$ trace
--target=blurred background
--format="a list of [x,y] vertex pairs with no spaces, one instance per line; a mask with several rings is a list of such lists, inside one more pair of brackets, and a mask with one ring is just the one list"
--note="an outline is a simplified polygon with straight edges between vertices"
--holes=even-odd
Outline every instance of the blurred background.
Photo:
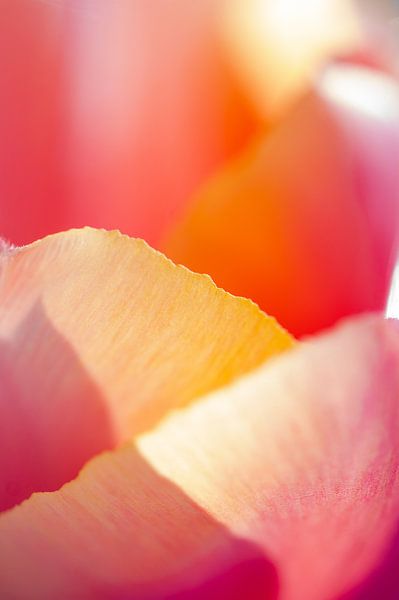
[[[397,185],[398,113],[397,66],[398,3],[388,0],[25,0],[0,0],[0,234],[12,243],[21,245],[55,231],[88,225],[119,230],[142,238],[193,269],[208,272],[228,290],[251,297],[298,335],[326,326],[344,314],[378,308],[384,303],[392,261]],[[297,305],[295,310],[282,308],[284,298]],[[339,290],[354,287],[354,291],[341,296]]]

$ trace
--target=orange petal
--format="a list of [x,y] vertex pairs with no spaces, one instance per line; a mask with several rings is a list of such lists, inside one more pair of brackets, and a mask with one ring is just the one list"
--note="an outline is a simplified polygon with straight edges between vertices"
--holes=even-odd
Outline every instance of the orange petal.
[[208,277],[197,275],[177,266],[142,242],[114,233],[85,229],[52,236],[24,248],[4,252],[1,265],[0,370],[2,382],[0,410],[1,470],[0,508],[11,506],[34,491],[53,489],[75,476],[82,464],[94,454],[152,425],[170,409],[186,404],[198,396],[227,382],[258,365],[269,356],[293,345],[290,336],[249,301],[232,297],[216,287]]
[[[171,416],[153,432],[138,438],[138,450],[131,445],[93,460],[76,480],[51,494],[39,494],[0,517],[0,589],[5,597],[26,598],[141,598],[266,598],[269,585],[274,591],[275,581],[267,554],[277,568],[283,600],[322,600],[335,597],[360,580],[375,562],[389,538],[399,510],[398,448],[399,335],[390,324],[374,317],[359,320],[298,348],[232,385]],[[242,576],[233,595],[222,587],[216,595],[200,593],[217,580],[228,583],[232,563]],[[240,550],[238,540],[248,541]],[[246,577],[249,566],[254,576]]]
[[231,292],[252,298],[296,335],[310,333],[332,324],[340,317],[362,311],[380,309],[384,305],[390,276],[398,221],[399,187],[397,175],[399,167],[399,86],[387,76],[369,69],[342,64],[327,70],[316,92],[303,99],[269,136],[259,140],[208,185],[164,244],[167,254],[197,271],[210,273],[217,283]]

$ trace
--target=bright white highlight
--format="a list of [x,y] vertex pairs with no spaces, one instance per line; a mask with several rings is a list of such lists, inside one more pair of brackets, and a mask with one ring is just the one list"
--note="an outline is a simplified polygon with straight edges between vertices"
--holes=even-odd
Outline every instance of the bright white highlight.
[[390,291],[388,298],[386,310],[385,314],[387,318],[392,318],[399,319],[399,261],[394,270]]
[[334,102],[356,110],[368,116],[386,121],[392,121],[399,120],[399,87],[395,81],[387,75],[370,68],[340,64],[327,69],[321,79],[320,88],[325,95]]
[[267,116],[282,112],[308,88],[315,72],[318,71],[328,57],[348,52],[357,48],[362,35],[360,30],[356,11],[348,0],[228,0],[222,24],[227,53],[231,59],[231,63],[252,95],[259,108]]

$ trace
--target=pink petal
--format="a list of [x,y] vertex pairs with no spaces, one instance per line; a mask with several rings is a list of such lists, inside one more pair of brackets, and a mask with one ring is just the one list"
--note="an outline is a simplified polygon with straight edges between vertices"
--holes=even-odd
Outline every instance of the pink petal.
[[[169,417],[152,432],[139,437],[137,444],[101,456],[89,463],[77,480],[50,494],[39,494],[0,517],[0,588],[5,597],[26,598],[135,598],[199,598],[218,574],[227,584],[232,563],[248,574],[245,565],[258,565],[257,577],[240,579],[238,597],[264,598],[276,591],[268,556],[277,569],[282,600],[322,600],[338,596],[362,580],[379,559],[395,530],[399,506],[399,427],[398,392],[399,337],[396,329],[376,316],[350,323],[303,345],[234,384]],[[247,541],[248,546],[238,551],[231,537]],[[230,598],[228,588],[219,588],[218,598]]]
[[199,183],[243,144],[258,123],[258,117],[227,65],[218,41],[217,26],[221,4],[218,0],[203,0],[199,2],[146,0],[93,1],[89,0],[2,0],[0,14],[0,124],[2,134],[0,142],[1,196],[0,233],[15,243],[26,243],[58,230],[87,225],[121,229],[154,242]]

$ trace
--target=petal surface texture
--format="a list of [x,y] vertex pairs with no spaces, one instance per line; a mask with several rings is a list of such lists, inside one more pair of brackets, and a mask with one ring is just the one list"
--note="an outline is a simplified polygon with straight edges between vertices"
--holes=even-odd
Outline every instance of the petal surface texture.
[[[286,600],[323,600],[340,595],[363,578],[376,562],[393,535],[399,508],[398,452],[399,334],[397,328],[377,317],[363,317],[298,347],[232,384],[171,415],[154,430],[139,437],[136,446],[130,445],[92,460],[75,480],[54,493],[38,494],[0,517],[0,589],[5,596],[17,599],[46,598],[116,599],[177,598],[276,598],[276,574],[279,581],[279,598]],[[212,595],[225,572],[239,574],[234,591],[221,587]]]
[[333,324],[341,317],[364,311],[382,309],[386,300],[397,234],[399,195],[399,87],[392,79],[373,70],[349,65],[338,65],[328,68],[314,93],[307,95],[272,132],[252,145],[204,188],[163,246],[168,255],[196,271],[210,273],[217,284],[233,293],[250,297],[295,335],[311,333]]
[[233,297],[216,287],[210,279],[177,266],[143,242],[113,232],[85,229],[54,235],[21,249],[5,249],[1,257],[0,292],[0,395],[0,470],[1,474],[0,507],[6,509],[36,491],[55,489],[73,477],[88,458],[151,426],[168,411],[226,383],[260,364],[268,357],[292,345],[292,338],[250,301]]

